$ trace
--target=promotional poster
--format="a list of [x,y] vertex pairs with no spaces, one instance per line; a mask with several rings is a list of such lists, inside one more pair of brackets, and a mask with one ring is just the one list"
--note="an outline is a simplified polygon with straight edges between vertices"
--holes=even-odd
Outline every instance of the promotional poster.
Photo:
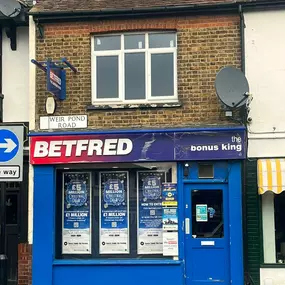
[[176,206],[176,208],[178,204],[177,199],[177,184],[175,183],[163,183],[162,185],[163,189],[162,194],[162,206]]
[[163,238],[162,233],[162,184],[165,180],[165,172],[160,172],[147,171],[143,172],[138,172],[138,214],[138,254],[162,254],[163,250],[163,246],[162,241]]
[[63,218],[62,241],[62,254],[91,254],[91,200],[90,190],[91,188],[91,174],[89,173],[80,172],[74,173],[63,173]]
[[173,207],[174,208],[163,208],[163,230],[168,231],[178,231],[178,209]]
[[166,256],[178,256],[178,232],[165,232],[163,235],[163,255]]
[[129,249],[128,208],[128,172],[101,172],[100,175],[100,247],[100,254],[125,254],[129,253]]

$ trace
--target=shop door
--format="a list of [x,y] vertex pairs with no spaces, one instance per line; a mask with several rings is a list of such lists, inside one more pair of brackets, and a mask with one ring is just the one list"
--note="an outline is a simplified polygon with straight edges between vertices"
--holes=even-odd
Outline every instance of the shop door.
[[185,201],[185,247],[186,281],[186,285],[221,284],[230,284],[229,235],[228,195],[228,191],[227,185],[203,184],[196,185],[194,184],[188,184],[184,185]]

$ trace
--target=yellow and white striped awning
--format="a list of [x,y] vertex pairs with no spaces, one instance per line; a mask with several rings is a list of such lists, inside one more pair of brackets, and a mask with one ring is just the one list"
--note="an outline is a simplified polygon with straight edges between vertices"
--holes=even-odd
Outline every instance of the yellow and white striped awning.
[[260,195],[266,193],[264,192],[271,191],[275,193],[275,194],[279,194],[283,191],[285,191],[285,159],[259,159],[258,162],[258,191]]

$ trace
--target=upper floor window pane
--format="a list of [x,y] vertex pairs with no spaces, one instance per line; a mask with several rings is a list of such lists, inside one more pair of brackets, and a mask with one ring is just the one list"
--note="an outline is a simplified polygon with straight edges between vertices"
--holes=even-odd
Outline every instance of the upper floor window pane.
[[125,42],[125,49],[144,49],[145,47],[145,35],[143,34],[141,35],[126,35],[124,36]]
[[173,54],[171,53],[166,53],[164,54],[152,54],[151,57],[151,95],[154,96],[172,96],[174,92],[174,85],[173,78],[174,76],[173,71],[174,67],[173,60]]
[[145,99],[145,53],[129,53],[125,55],[125,100]]
[[121,36],[119,35],[117,36],[105,36],[95,37],[95,51],[99,51],[114,50],[119,50],[121,47]]
[[118,98],[118,56],[98,56],[97,59],[97,69],[96,67],[97,79],[96,81],[97,85],[97,98]]
[[174,33],[163,33],[157,34],[159,33],[154,33],[149,35],[149,47],[152,48],[171,48],[176,47],[176,34]]

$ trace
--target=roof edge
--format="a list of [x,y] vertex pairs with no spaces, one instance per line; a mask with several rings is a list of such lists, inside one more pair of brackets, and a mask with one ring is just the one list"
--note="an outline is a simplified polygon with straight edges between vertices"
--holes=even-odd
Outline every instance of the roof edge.
[[230,3],[208,4],[198,4],[175,6],[163,6],[143,8],[118,9],[104,9],[91,11],[89,10],[81,10],[59,11],[52,11],[54,12],[46,11],[30,11],[29,14],[38,18],[45,17],[49,17],[53,18],[63,16],[61,17],[84,16],[99,16],[110,15],[108,16],[117,15],[133,15],[140,14],[140,15],[144,14],[165,13],[165,14],[173,12],[179,13],[179,12],[203,10],[204,11],[211,11],[218,10],[222,11],[227,10],[234,10],[240,5],[240,1]]
[[285,7],[285,0],[260,0],[258,1],[245,2],[243,1],[236,1],[229,3],[205,4],[198,4],[175,6],[163,6],[143,8],[115,9],[87,10],[54,11],[53,12],[47,11],[31,11],[27,14],[39,19],[43,18],[46,20],[64,20],[69,19],[69,20],[88,17],[96,18],[101,17],[131,16],[158,15],[165,15],[173,13],[180,13],[203,12],[207,13],[216,12],[226,12],[235,11],[240,5],[245,9],[253,9],[276,8]]

